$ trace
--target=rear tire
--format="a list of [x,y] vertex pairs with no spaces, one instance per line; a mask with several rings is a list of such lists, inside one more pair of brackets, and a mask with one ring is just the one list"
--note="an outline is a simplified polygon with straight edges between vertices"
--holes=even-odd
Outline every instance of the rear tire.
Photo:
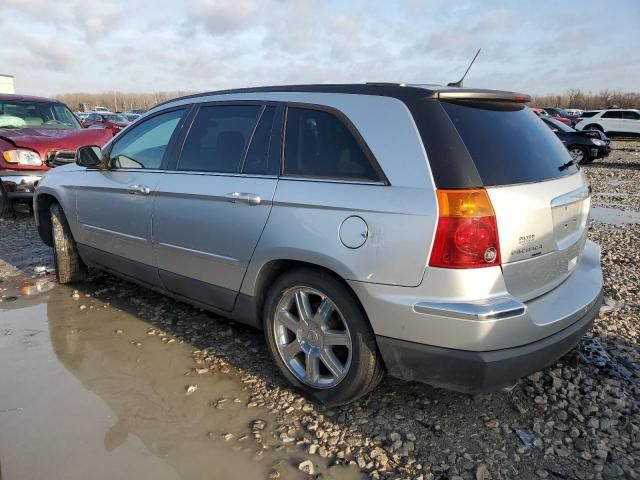
[[88,271],[86,266],[79,255],[65,215],[60,205],[54,202],[50,208],[55,266],[57,275],[58,282],[62,284],[82,282],[86,280]]
[[[324,271],[307,268],[302,268],[288,272],[277,278],[267,294],[263,314],[265,336],[271,355],[284,377],[293,385],[312,398],[329,406],[334,406],[348,403],[364,395],[376,387],[384,376],[384,366],[376,345],[375,336],[361,306],[351,291],[335,277]],[[303,305],[302,314],[298,305]]]
[[1,181],[0,183],[0,219],[9,218],[15,217],[14,216],[13,202],[9,199],[7,195]]

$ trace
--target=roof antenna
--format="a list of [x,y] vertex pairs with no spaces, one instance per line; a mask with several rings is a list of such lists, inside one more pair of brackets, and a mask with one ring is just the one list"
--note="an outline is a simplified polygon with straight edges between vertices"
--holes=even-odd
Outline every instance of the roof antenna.
[[447,86],[452,87],[462,87],[463,85],[463,80],[464,80],[472,65],[473,65],[481,50],[481,48],[479,48],[473,59],[461,79],[457,82],[452,82],[447,84]]

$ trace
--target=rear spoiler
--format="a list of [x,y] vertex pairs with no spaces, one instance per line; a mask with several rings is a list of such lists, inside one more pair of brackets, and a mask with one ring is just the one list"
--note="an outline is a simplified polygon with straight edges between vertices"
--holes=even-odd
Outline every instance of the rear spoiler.
[[456,89],[437,91],[436,99],[445,100],[473,100],[496,101],[505,101],[521,103],[527,103],[531,101],[531,97],[527,94],[503,91],[472,89]]

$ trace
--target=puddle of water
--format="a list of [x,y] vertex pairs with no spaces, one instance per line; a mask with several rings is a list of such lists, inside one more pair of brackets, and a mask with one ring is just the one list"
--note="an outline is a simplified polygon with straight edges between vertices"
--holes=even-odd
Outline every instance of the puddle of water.
[[612,225],[622,225],[627,224],[640,223],[640,212],[631,211],[627,211],[615,208],[611,208],[598,206],[593,206],[591,210],[591,218],[596,221]]
[[[297,446],[274,448],[277,416],[263,409],[246,407],[248,394],[237,376],[219,374],[193,375],[192,346],[178,342],[167,343],[147,334],[150,325],[131,315],[88,299],[83,310],[67,288],[58,287],[45,294],[0,305],[0,453],[0,470],[6,479],[76,479],[151,478],[155,480],[216,478],[235,479],[265,479],[275,467],[283,479],[304,479],[304,474],[297,470],[297,464],[308,457],[318,466],[325,479],[361,479],[356,468],[328,467],[320,457],[307,455]],[[262,432],[263,441],[260,445],[252,436],[250,425],[256,419],[266,420],[268,427]],[[229,399],[222,411],[210,405],[224,396]],[[198,390],[186,396],[186,387],[197,383]],[[224,433],[233,433],[232,441],[223,440]]]

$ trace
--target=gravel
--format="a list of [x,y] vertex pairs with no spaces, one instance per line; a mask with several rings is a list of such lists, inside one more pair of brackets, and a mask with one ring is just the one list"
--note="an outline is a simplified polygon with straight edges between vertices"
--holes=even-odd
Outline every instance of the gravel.
[[[537,478],[564,479],[640,479],[640,417],[639,404],[640,346],[640,223],[611,224],[595,219],[590,222],[589,237],[601,245],[607,304],[594,323],[593,338],[607,353],[609,369],[591,362],[576,349],[548,368],[530,375],[510,392],[472,397],[427,386],[388,378],[374,392],[350,405],[329,409],[312,402],[288,386],[269,359],[261,333],[101,273],[95,273],[84,290],[96,301],[132,312],[149,323],[151,335],[164,342],[179,341],[193,345],[193,370],[200,383],[210,381],[208,374],[227,374],[240,379],[249,398],[243,408],[265,407],[279,419],[274,425],[258,418],[248,426],[252,440],[280,448],[297,444],[308,456],[294,464],[310,478],[314,478],[314,457],[336,465],[356,464],[367,478],[428,480]],[[613,142],[613,154],[584,168],[593,186],[593,205],[623,212],[640,212],[640,142]],[[26,212],[12,221],[0,221],[1,251],[0,280],[9,280],[20,272],[11,266],[33,275],[35,267],[52,265],[51,250],[42,245]],[[232,398],[216,400],[214,408],[223,408],[237,400]],[[224,440],[233,444],[244,440],[228,433]],[[185,394],[195,393],[195,385],[188,385]],[[268,478],[279,478],[277,471]]]

